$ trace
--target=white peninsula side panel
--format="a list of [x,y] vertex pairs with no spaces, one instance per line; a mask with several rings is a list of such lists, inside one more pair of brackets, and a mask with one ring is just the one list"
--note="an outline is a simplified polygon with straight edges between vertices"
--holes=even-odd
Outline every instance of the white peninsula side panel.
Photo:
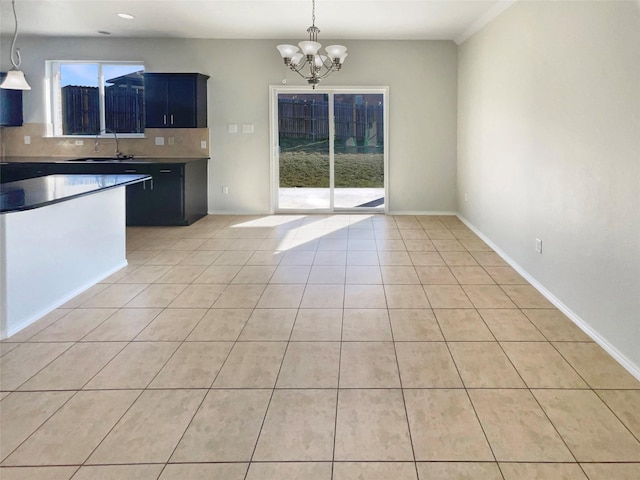
[[121,186],[42,207],[28,210],[0,214],[0,277],[1,299],[0,308],[1,338],[7,338],[126,265],[125,187]]

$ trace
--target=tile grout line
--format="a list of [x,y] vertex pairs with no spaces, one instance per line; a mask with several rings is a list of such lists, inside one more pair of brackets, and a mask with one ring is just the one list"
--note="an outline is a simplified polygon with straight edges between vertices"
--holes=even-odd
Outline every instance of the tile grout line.
[[[276,389],[276,387],[287,353],[295,325],[295,319],[294,322],[289,333],[289,338],[286,343],[285,349],[275,378],[271,392],[259,430],[248,462],[248,466],[244,478],[246,480],[249,473],[258,444],[263,430]],[[302,296],[298,303],[297,311],[299,311],[302,300]],[[256,304],[257,305],[259,303],[259,299]],[[296,314],[296,320],[297,318],[297,312]]]
[[146,390],[144,389],[140,389],[140,392],[127,408],[126,408],[122,414],[113,424],[108,430],[107,432],[81,463],[80,465],[81,467],[86,465],[86,463],[102,444],[108,436],[112,433],[115,428],[137,402]]
[[396,361],[396,365],[400,387],[405,416],[407,424],[407,429],[409,436],[409,440],[411,447],[413,459],[413,463],[416,475],[416,478],[419,478],[414,442],[411,430],[411,426],[407,407],[405,393],[402,380],[402,376],[398,358],[395,339],[393,331],[393,327],[391,322],[388,305],[386,311],[391,335],[391,339],[394,351],[394,356]]
[[475,418],[482,431],[484,438],[493,458],[503,479],[505,478],[494,451],[493,447],[490,442],[484,426],[480,419],[475,406],[472,401],[467,387],[461,376],[459,368],[451,351],[449,346],[449,342],[446,338],[436,315],[433,315],[443,337],[447,350],[455,368],[462,385],[462,389],[465,391],[466,397],[473,410]]
[[[623,421],[620,417],[612,408],[601,396],[598,392],[598,390],[612,390],[617,391],[626,389],[607,388],[599,389],[593,386],[579,373],[575,367],[562,353],[557,347],[554,342],[549,341],[550,345],[554,348],[563,359],[584,382],[588,388],[586,389],[568,389],[571,390],[583,390],[581,391],[590,390],[605,406],[620,423],[631,435],[640,444],[640,437],[635,434],[630,428],[625,421]],[[574,342],[577,343],[593,343],[591,342]]]
[[[449,342],[443,332],[441,332],[455,368],[462,383],[467,399],[473,410],[476,419],[483,433],[486,442],[494,459],[494,461],[503,480],[505,479],[504,473],[498,461],[493,447],[486,432],[485,428],[478,414],[476,407],[473,402],[469,393],[469,390],[460,373],[458,365],[450,349]],[[491,334],[493,338],[497,341],[496,337],[488,326],[467,294],[467,292],[462,289],[470,303],[474,306],[474,310],[480,318]],[[440,323],[436,315],[436,320],[441,329]]]
[[[547,420],[563,443],[573,458],[575,463],[579,463],[574,453],[566,442],[565,438],[561,435],[556,426],[549,416],[540,403],[538,399],[533,393],[532,389],[524,379],[507,353],[504,349],[500,342],[496,340],[496,342],[503,354],[507,359],[509,363],[516,372],[518,376],[526,387],[526,390],[529,394],[535,401],[538,406],[544,414]],[[586,476],[586,472],[582,471],[584,472]]]
[[[623,421],[620,417],[613,409],[606,400],[602,398],[598,391],[599,390],[605,390],[603,389],[590,389],[596,396],[607,408],[614,416],[627,430],[636,441],[640,444],[640,436],[636,435],[629,427],[626,422]],[[618,389],[614,389],[614,391],[621,391]]]
[[331,470],[331,479],[333,479],[335,475],[336,449],[336,445],[338,429],[338,416],[339,408],[340,386],[340,380],[342,356],[342,352],[344,328],[344,307],[346,299],[346,283],[343,287],[343,303],[340,315],[341,319],[340,324],[340,336],[338,362],[338,372],[336,386],[336,402],[334,422],[334,428]]
[[[213,385],[223,368],[237,342],[236,340],[229,350],[225,358],[211,382],[198,406],[194,411],[194,413],[171,452],[159,474],[158,479],[162,475],[167,466],[170,462],[171,458],[175,453],[178,447],[184,438],[185,434],[189,430],[201,408],[212,389]],[[196,324],[187,336],[182,344],[186,343],[186,338],[192,333],[202,320],[206,314],[206,312],[201,319]],[[160,370],[153,379],[155,379],[161,370]],[[148,385],[149,385],[154,381],[152,380]],[[177,351],[181,347],[178,347]]]
[[[67,343],[71,344],[48,362],[41,368],[28,378],[15,387],[11,392],[16,392],[27,391],[29,390],[20,390],[20,388],[31,380],[65,354],[75,346],[77,342],[54,342],[57,343]],[[26,342],[21,345],[27,345],[32,342]],[[16,347],[15,351],[16,350],[21,347]],[[53,343],[52,341],[47,343]],[[36,341],[32,343],[37,343]]]
[[[15,447],[7,454],[0,458],[0,466],[6,460],[24,444],[46,423],[56,414],[73,398],[80,392],[78,391],[73,391],[74,393],[65,401],[50,415],[45,419],[29,433],[24,440]],[[20,393],[18,392],[11,392],[7,397],[3,398],[3,401],[10,395],[14,393]]]
[[[546,411],[536,396],[533,394],[532,389],[528,389],[529,393],[543,413],[548,422],[549,422],[558,436],[565,446],[565,447],[570,454],[574,460],[574,463],[580,465],[580,463],[577,459],[573,451],[569,446],[565,439],[558,430],[557,426],[555,424],[551,419]],[[581,466],[580,467],[584,474],[588,477],[584,471]]]

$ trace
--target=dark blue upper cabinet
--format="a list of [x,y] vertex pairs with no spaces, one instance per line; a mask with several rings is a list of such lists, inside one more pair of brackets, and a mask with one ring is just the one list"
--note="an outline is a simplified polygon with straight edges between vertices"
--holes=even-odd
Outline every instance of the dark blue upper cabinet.
[[196,73],[145,73],[145,127],[150,128],[207,128],[207,87],[206,83],[210,76]]
[[[0,126],[23,126],[23,107],[22,98],[23,92],[20,90],[16,90],[0,89]],[[0,71],[0,84],[4,79],[6,73]]]

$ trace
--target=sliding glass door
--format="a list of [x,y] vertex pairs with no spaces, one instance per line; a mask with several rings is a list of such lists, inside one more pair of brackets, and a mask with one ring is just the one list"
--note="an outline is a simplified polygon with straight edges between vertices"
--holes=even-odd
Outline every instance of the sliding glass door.
[[278,94],[278,143],[279,149],[278,170],[279,174],[278,197],[278,205],[280,209],[301,210],[327,210],[331,207],[330,183],[330,147],[329,124],[329,107],[328,94],[286,94]]
[[294,91],[272,87],[272,135],[275,146],[273,158],[274,176],[272,200],[276,211],[314,211],[318,212],[351,211],[383,211],[385,206],[385,173],[386,167],[385,140],[386,136],[385,113],[385,89],[350,91],[331,90],[321,91]]
[[384,103],[382,94],[336,94],[333,99],[335,132],[334,137],[334,188],[333,192],[335,209],[349,209],[380,208],[384,206]]

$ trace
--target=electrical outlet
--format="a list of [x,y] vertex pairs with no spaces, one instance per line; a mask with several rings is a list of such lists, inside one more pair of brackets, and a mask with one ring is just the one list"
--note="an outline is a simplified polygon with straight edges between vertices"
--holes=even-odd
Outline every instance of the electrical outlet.
[[25,135],[24,138],[24,144],[28,145],[31,144],[31,137],[27,135]]
[[170,145],[174,145],[175,143],[175,137],[168,137],[167,140],[167,144]]
[[75,140],[75,144],[76,146],[80,146],[84,145],[84,141],[82,140]]
[[536,238],[535,241],[535,249],[537,253],[542,254],[542,240],[538,238]]
[[162,146],[165,144],[165,140],[164,137],[155,137],[155,145],[158,146]]
[[207,142],[203,140],[203,141],[200,142],[200,145],[202,149],[206,149],[207,147]]

